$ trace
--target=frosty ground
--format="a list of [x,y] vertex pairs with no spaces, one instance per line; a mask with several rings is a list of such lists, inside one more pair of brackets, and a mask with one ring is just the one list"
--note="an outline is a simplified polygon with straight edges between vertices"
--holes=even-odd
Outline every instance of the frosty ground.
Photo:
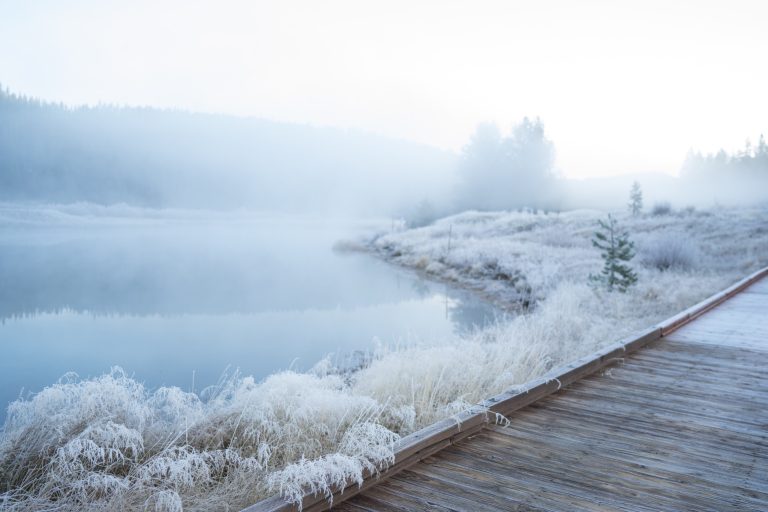
[[768,208],[752,208],[673,211],[665,215],[616,216],[635,244],[638,254],[632,263],[640,279],[625,295],[588,287],[588,275],[599,272],[602,262],[590,240],[602,211],[579,211],[560,213],[504,212],[467,212],[439,220],[430,226],[379,233],[350,244],[394,263],[472,290],[517,315],[451,343],[379,347],[367,365],[354,373],[337,371],[327,359],[307,373],[282,372],[261,382],[235,374],[199,395],[172,388],[149,390],[119,370],[92,380],[64,379],[29,399],[11,404],[0,442],[0,508],[7,510],[236,510],[276,491],[295,497],[306,487],[324,493],[335,483],[358,480],[365,471],[390,463],[397,438],[450,415],[488,396],[530,380],[556,367],[670,316],[768,263]]

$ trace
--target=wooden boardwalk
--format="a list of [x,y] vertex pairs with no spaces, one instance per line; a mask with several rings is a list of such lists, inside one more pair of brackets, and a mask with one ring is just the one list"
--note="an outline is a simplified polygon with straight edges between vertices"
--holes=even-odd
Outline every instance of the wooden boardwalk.
[[583,379],[512,414],[510,427],[490,426],[396,474],[336,507],[332,510],[351,512],[379,511],[620,510],[768,510],[768,292],[768,279],[763,279],[692,322],[603,371]]
[[[449,420],[441,421],[404,438],[396,449],[396,462],[378,477],[370,475],[361,487],[353,485],[334,493],[332,510],[348,512],[401,511],[500,511],[659,510],[768,511],[768,277],[768,267],[695,306],[639,334],[565,366],[519,389],[508,390]],[[287,512],[298,508],[276,496],[249,507],[242,512]],[[307,493],[302,504],[306,512],[328,510],[326,497]],[[510,426],[495,426],[488,411],[509,417]]]

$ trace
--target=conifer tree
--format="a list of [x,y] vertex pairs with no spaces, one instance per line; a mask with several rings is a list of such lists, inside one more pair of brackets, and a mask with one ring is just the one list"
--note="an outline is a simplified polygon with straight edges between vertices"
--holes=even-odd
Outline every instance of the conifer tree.
[[625,231],[620,231],[616,220],[609,214],[607,221],[599,220],[599,230],[595,232],[592,242],[593,246],[601,250],[601,256],[604,261],[603,269],[599,275],[590,275],[589,279],[592,284],[598,286],[604,286],[609,291],[617,290],[624,292],[637,281],[637,275],[627,263],[634,257],[634,243],[629,240],[629,234]]
[[629,208],[633,216],[639,215],[642,210],[643,204],[642,191],[639,183],[635,181],[632,186],[630,193],[630,197]]

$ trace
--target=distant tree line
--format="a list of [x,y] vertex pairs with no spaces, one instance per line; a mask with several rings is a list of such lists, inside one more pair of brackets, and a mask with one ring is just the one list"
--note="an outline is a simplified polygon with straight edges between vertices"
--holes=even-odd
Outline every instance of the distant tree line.
[[768,201],[768,146],[762,134],[755,146],[748,140],[742,150],[730,153],[722,149],[716,153],[712,154],[690,151],[682,167],[680,176],[689,194],[700,199],[731,204],[745,204]]
[[700,152],[689,151],[682,168],[683,174],[690,174],[703,173],[712,175],[725,174],[734,177],[768,177],[768,146],[762,133],[756,145],[747,140],[743,149],[734,154],[730,154],[722,149],[716,153],[704,155]]
[[259,119],[155,109],[105,105],[74,108],[13,94],[0,86],[0,201],[94,202],[104,204],[123,202],[142,206],[221,207],[248,207],[297,211],[319,209],[360,210],[388,213],[405,202],[415,203],[428,192],[433,192],[457,164],[453,154],[418,144],[355,131],[276,122]]

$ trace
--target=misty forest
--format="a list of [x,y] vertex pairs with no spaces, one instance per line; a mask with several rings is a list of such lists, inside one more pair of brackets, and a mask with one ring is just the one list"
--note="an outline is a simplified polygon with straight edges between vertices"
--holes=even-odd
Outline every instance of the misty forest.
[[[41,40],[47,61],[25,60],[0,50],[0,422],[0,511],[86,511],[323,510],[512,510],[511,498],[534,510],[557,510],[561,491],[575,509],[692,509],[675,493],[640,489],[662,500],[644,505],[613,497],[614,485],[595,476],[587,488],[545,473],[563,486],[528,496],[539,466],[502,473],[499,456],[490,454],[479,469],[457,454],[434,458],[443,445],[470,446],[477,431],[464,431],[475,420],[501,440],[519,419],[494,407],[497,399],[518,400],[531,390],[532,414],[549,406],[532,402],[542,386],[566,404],[584,399],[562,377],[589,360],[591,372],[619,383],[630,353],[604,360],[618,341],[641,339],[656,327],[699,322],[726,308],[737,291],[720,293],[768,265],[768,116],[710,131],[691,129],[660,149],[654,136],[633,139],[640,117],[608,115],[632,99],[589,105],[597,119],[625,118],[626,125],[601,127],[605,140],[575,151],[584,139],[599,139],[596,120],[547,107],[548,95],[475,96],[454,83],[456,143],[438,143],[448,118],[424,114],[438,108],[445,81],[434,87],[434,105],[399,110],[373,86],[363,108],[352,94],[342,102],[327,84],[353,61],[309,77],[330,111],[357,105],[362,122],[330,122],[305,105],[300,86],[277,81],[289,65],[260,77],[281,92],[268,107],[308,113],[305,118],[245,108],[257,92],[216,89],[218,81],[188,87],[244,108],[162,99],[163,82],[179,70],[170,65],[166,79],[151,72],[153,48],[114,46],[102,29],[111,67],[147,65],[141,86],[126,84],[110,71],[96,89],[54,65],[56,43],[81,49],[78,35]],[[653,469],[668,473],[717,444],[704,440],[675,456],[673,444],[615,470],[616,478],[641,481]],[[552,460],[578,438],[578,427],[546,448],[526,411],[520,420],[527,456]],[[70,29],[74,14],[123,24],[119,9],[76,4],[68,11],[48,6]],[[732,507],[700,493],[695,510],[758,510],[768,502],[764,486]],[[734,371],[765,352],[768,332],[761,326],[725,365]],[[721,428],[718,412],[702,404],[709,390],[740,377],[717,374],[716,384],[696,380],[695,400],[710,429]],[[443,63],[389,62],[380,55],[382,73],[431,76]],[[740,380],[753,410],[764,410],[765,367]],[[21,27],[40,26],[42,14],[0,3],[0,15]],[[613,164],[628,146],[646,154],[663,153],[664,165]],[[735,463],[765,468],[767,452],[748,452],[746,436],[737,438]],[[509,486],[477,491],[466,471],[499,472]],[[623,449],[607,454],[612,464],[636,450],[629,427],[614,432]],[[724,98],[714,98],[695,125],[716,125]],[[659,479],[703,490],[705,477],[691,469],[685,476]],[[748,291],[751,313],[739,321],[768,317],[758,293]],[[244,64],[211,62],[203,52],[193,66],[225,67],[234,79]],[[624,418],[641,418],[643,430],[662,420],[638,406]],[[369,106],[403,130],[385,129],[365,117]],[[491,47],[481,31],[463,41],[477,53]],[[692,421],[669,408],[661,415],[693,433]],[[536,62],[520,57],[520,72],[541,83]],[[311,68],[288,44],[269,51]],[[428,44],[416,38],[383,47],[404,59],[400,46]],[[392,87],[392,97],[418,87],[415,77]],[[432,484],[458,487],[456,498],[426,488]],[[685,379],[658,370],[668,390]],[[324,31],[316,44],[348,48]],[[232,30],[247,40],[252,34],[230,19]],[[715,351],[701,363],[714,376]],[[651,397],[650,382],[638,377],[638,389]],[[766,424],[757,411],[742,424]],[[676,118],[675,104],[653,100]],[[38,73],[43,61],[51,66],[49,81]],[[210,1],[198,23],[220,7]],[[633,16],[610,12],[631,28]],[[589,168],[603,157],[610,170]],[[229,42],[224,31],[204,36]],[[723,413],[732,420],[738,413],[735,405]],[[552,80],[546,90],[570,85]],[[492,450],[486,438],[475,451]],[[569,421],[596,421],[576,414]],[[409,135],[427,126],[423,138]]]

